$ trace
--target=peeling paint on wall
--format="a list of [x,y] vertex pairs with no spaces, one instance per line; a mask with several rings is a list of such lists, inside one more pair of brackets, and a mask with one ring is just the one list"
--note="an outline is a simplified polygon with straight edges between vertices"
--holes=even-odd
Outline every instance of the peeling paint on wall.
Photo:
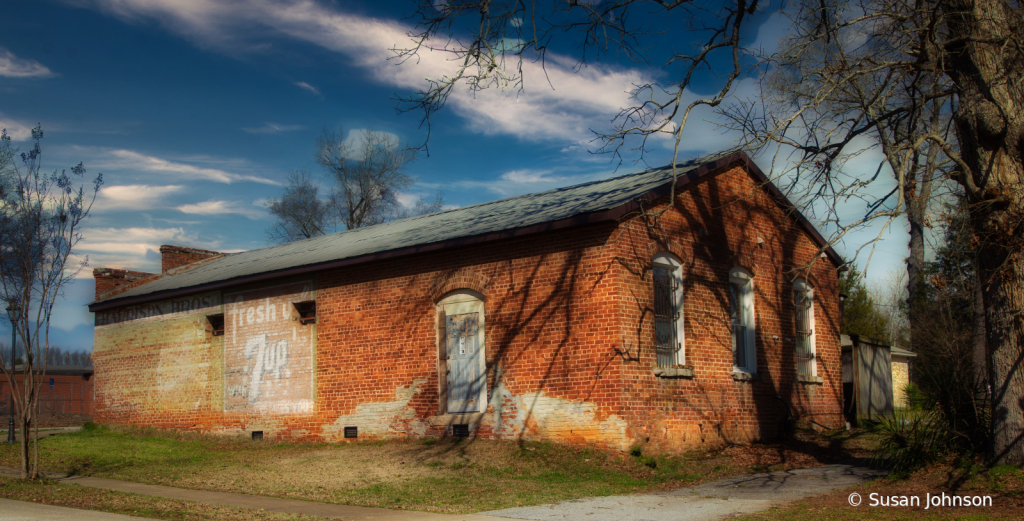
[[325,426],[323,430],[325,438],[342,438],[344,426],[358,426],[359,436],[384,437],[399,435],[408,435],[421,436],[427,433],[428,423],[419,419],[415,409],[408,404],[416,394],[420,392],[420,387],[426,383],[427,379],[416,379],[408,387],[399,387],[396,391],[394,401],[365,403],[358,405],[352,413],[341,416],[330,425]]
[[172,412],[194,412],[205,408],[210,397],[209,384],[219,385],[219,375],[211,372],[211,340],[206,337],[206,316],[221,312],[219,293],[209,293],[192,297],[97,313],[94,358],[96,365],[96,397],[99,407],[96,412],[96,420],[136,421],[147,411]]
[[[200,407],[207,384],[209,362],[202,362],[207,350],[187,343],[188,339],[183,339],[182,347],[165,348],[159,352],[154,383],[154,392],[148,406],[155,409],[184,409],[195,410]],[[195,338],[188,331],[181,336]]]
[[630,443],[627,433],[627,424],[625,420],[613,414],[602,413],[597,404],[581,401],[572,401],[560,398],[546,396],[543,391],[513,396],[506,394],[505,409],[515,413],[510,418],[506,416],[500,427],[495,429],[503,437],[558,441],[568,443],[606,445],[619,450],[628,450]]

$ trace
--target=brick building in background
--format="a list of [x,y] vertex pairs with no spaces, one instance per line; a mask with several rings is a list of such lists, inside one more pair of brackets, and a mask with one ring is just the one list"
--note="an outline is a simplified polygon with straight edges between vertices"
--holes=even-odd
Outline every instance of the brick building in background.
[[[48,366],[42,380],[37,406],[39,426],[77,425],[87,421],[91,421],[94,410],[94,384],[92,367],[62,366]],[[11,403],[11,387],[6,377],[0,374],[0,418],[6,418],[9,414]],[[21,386],[23,377],[20,366],[15,366],[15,384]]]
[[371,437],[468,435],[509,439],[543,439],[624,449],[641,442],[656,450],[674,450],[701,444],[773,438],[788,418],[829,429],[843,424],[837,274],[843,262],[745,154],[733,151],[681,165],[673,191],[671,170],[662,169],[432,214],[231,255],[165,246],[162,275],[98,269],[97,276],[95,347],[97,421],[227,433],[261,431],[266,437],[329,440]]

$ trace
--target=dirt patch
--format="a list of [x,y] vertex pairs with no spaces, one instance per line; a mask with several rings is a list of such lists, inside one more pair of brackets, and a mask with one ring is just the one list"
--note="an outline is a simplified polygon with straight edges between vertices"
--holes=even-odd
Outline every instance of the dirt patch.
[[261,450],[235,451],[231,463],[215,466],[207,465],[174,473],[138,475],[105,472],[95,474],[187,488],[237,492],[369,506],[461,513],[591,496],[677,489],[739,474],[819,466],[869,454],[870,434],[841,432],[823,436],[808,430],[784,442],[732,446],[682,455],[633,456],[625,453],[543,443],[521,443],[491,440],[399,440],[331,445],[293,445],[269,443]]
[[440,441],[427,446],[417,441],[393,441],[386,443],[365,443],[346,445],[308,447],[297,454],[278,454],[276,458],[267,458],[267,454],[255,454],[239,458],[233,466],[191,478],[181,478],[180,483],[185,486],[207,484],[211,481],[219,483],[232,483],[239,487],[247,488],[260,484],[264,487],[297,491],[320,489],[335,490],[349,490],[381,483],[399,482],[443,476],[468,469],[503,469],[516,466],[520,449],[516,444],[486,441],[457,443]]

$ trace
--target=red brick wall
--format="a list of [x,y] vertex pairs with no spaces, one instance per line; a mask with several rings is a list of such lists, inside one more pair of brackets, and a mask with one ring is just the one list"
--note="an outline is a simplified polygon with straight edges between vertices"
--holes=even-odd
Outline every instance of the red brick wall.
[[152,278],[158,277],[160,275],[145,272],[141,272],[121,269],[103,268],[95,268],[93,271],[95,282],[95,296],[97,300],[101,298],[108,297],[126,290]]
[[[86,379],[81,376],[57,375],[43,375],[39,398],[39,409],[43,416],[56,414],[71,415],[92,415],[94,411],[93,391],[94,387],[92,378]],[[7,378],[0,374],[0,410],[6,415],[10,402],[11,388]],[[23,375],[18,374],[14,376],[17,385],[21,386]],[[54,383],[52,389],[49,384],[51,379]]]
[[[800,419],[838,427],[841,398],[835,267],[823,258],[813,263],[807,276],[816,289],[818,372],[824,384],[795,383],[791,290],[792,270],[815,259],[816,247],[782,210],[739,168],[686,188],[652,228],[634,214],[620,224],[608,223],[321,272],[313,280],[276,282],[310,284],[317,303],[317,324],[306,326],[280,320],[280,306],[306,298],[295,291],[251,288],[245,294],[233,290],[197,305],[168,302],[98,313],[96,351],[98,420],[225,432],[260,430],[273,437],[337,440],[346,426],[359,426],[360,437],[444,435],[448,423],[470,423],[477,435],[586,443],[624,450],[639,442],[671,450],[707,442],[742,441],[775,435],[787,411],[777,395],[793,406]],[[488,406],[484,414],[438,416],[437,303],[454,289],[471,289],[484,295]],[[654,254],[667,249],[684,261],[686,356],[696,375],[691,379],[655,378],[650,312],[652,293],[649,264]],[[727,290],[728,270],[739,262],[754,271],[759,381],[737,382],[732,379]],[[303,330],[316,335],[309,361],[273,365],[257,346],[277,345],[273,353],[303,345]],[[205,334],[206,315],[227,311],[223,338]],[[312,409],[298,407],[300,396],[287,394],[311,384]],[[280,382],[308,369],[313,372],[310,384],[300,378],[282,388]],[[258,373],[264,382],[257,393],[243,383]],[[273,305],[274,324],[258,322],[260,304],[267,319]],[[236,356],[225,355],[228,343],[235,342]]]
[[166,273],[173,269],[203,260],[211,259],[223,255],[219,252],[178,246],[162,245],[160,249],[162,264],[162,273]]
[[515,239],[484,248],[464,248],[366,267],[334,271],[319,277],[318,408],[328,420],[322,435],[333,438],[346,425],[356,425],[373,435],[441,435],[446,424],[466,422],[455,417],[437,417],[438,399],[435,303],[449,290],[461,287],[482,292],[485,300],[489,409],[479,420],[478,434],[488,436],[546,438],[622,447],[626,424],[608,411],[619,399],[619,365],[613,364],[616,335],[612,326],[614,306],[613,281],[607,274],[614,258],[602,246],[613,228],[611,224],[549,234],[542,240],[532,238]]
[[[628,355],[623,357],[623,390],[630,399],[620,414],[629,421],[632,439],[670,448],[717,441],[739,442],[776,436],[787,414],[787,403],[801,422],[835,429],[843,423],[836,266],[817,255],[817,247],[790,216],[739,167],[688,187],[676,196],[676,205],[661,215],[656,226],[640,216],[622,225],[612,240],[620,259],[620,298],[624,344]],[[659,378],[654,375],[652,257],[666,250],[682,260],[686,362],[694,373],[692,378]],[[754,276],[756,358],[759,380],[734,381],[728,293],[729,270],[735,266],[746,267]],[[817,372],[823,383],[797,383],[791,281],[801,275],[815,287]],[[649,208],[652,214],[663,210],[665,204]]]

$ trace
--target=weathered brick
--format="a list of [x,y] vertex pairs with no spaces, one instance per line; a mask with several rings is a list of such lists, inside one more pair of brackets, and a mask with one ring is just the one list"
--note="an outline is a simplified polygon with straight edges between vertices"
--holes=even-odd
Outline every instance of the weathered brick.
[[[316,272],[308,277],[99,312],[96,326],[97,418],[107,421],[230,433],[261,430],[273,438],[340,440],[345,426],[359,426],[360,437],[443,436],[447,423],[469,421],[476,436],[539,439],[625,449],[639,442],[658,450],[677,450],[705,443],[740,442],[776,436],[790,409],[799,420],[826,427],[838,427],[842,422],[838,321],[837,270],[803,228],[739,165],[725,171],[684,186],[670,206],[667,197],[645,204],[650,215],[629,214],[616,223],[603,223]],[[438,417],[437,303],[453,291],[469,289],[484,295],[488,407],[482,415]],[[652,258],[668,251],[683,262],[685,353],[693,378],[659,378],[654,374]],[[727,287],[729,269],[741,264],[754,274],[758,380],[743,382],[733,380]],[[804,276],[816,290],[817,373],[823,384],[797,382],[791,280]],[[282,311],[294,303],[316,299],[318,323],[302,326]],[[210,336],[206,316],[225,313],[225,336]]]

